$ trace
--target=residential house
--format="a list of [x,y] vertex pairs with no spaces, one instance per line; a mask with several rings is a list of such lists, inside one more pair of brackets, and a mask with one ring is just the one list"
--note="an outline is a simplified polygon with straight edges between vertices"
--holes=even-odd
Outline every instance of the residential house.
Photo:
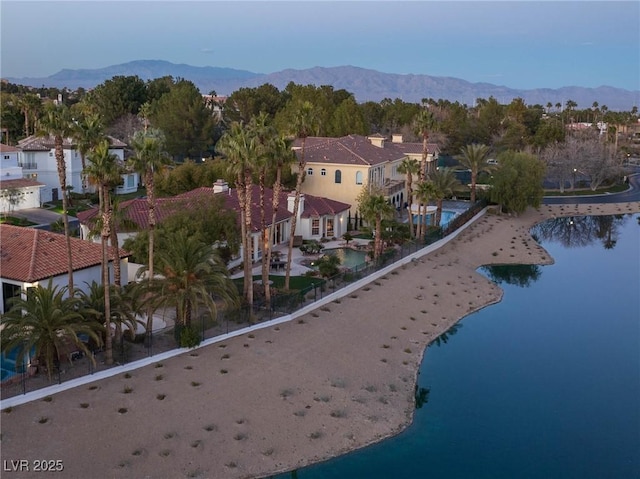
[[[311,195],[302,195],[296,229],[296,236],[300,236],[304,239],[340,238],[347,230],[348,213],[350,205],[338,201]],[[197,208],[199,203],[215,196],[223,198],[225,209],[238,212],[238,225],[240,225],[240,206],[236,189],[230,188],[225,181],[219,180],[211,187],[201,187],[170,198],[159,198],[155,209],[158,223],[181,210]],[[273,209],[272,210],[273,190],[265,187],[265,219],[270,232],[275,229],[275,246],[289,242],[293,209],[293,194],[285,192],[281,193],[275,224],[271,224]],[[251,209],[252,219],[251,227],[252,235],[252,261],[260,261],[262,254],[260,216],[260,194],[258,186],[254,185],[252,189]],[[148,222],[148,207],[146,199],[134,199],[120,203],[120,208],[128,219],[137,225],[139,230],[146,229]],[[91,239],[90,231],[94,220],[99,214],[97,208],[78,213],[82,238]],[[134,233],[119,232],[119,239],[123,240]],[[239,257],[243,257],[241,251]]]
[[[362,189],[368,186],[380,187],[386,199],[397,208],[403,208],[407,200],[406,194],[405,175],[398,172],[398,167],[405,158],[415,155],[419,144],[421,158],[422,152],[422,143],[402,143],[401,137],[394,136],[395,141],[390,142],[381,134],[374,134],[367,137],[359,135],[350,135],[338,138],[308,137],[305,142],[304,158],[306,165],[304,182],[302,184],[302,193],[309,195],[319,195],[352,205],[351,215],[355,214],[357,207],[357,199]],[[293,147],[298,157],[302,155],[302,140],[297,140]],[[437,150],[433,144],[427,160],[433,162],[437,154]],[[293,170],[297,172],[297,165],[293,165]]]
[[[0,310],[3,314],[7,309],[7,301],[18,294],[26,294],[27,290],[40,284],[45,286],[51,278],[53,283],[61,288],[68,285],[67,249],[65,236],[60,234],[38,229],[0,224],[0,280],[2,284],[2,293],[0,299]],[[102,250],[100,245],[72,237],[72,259],[75,287],[87,292],[89,284],[94,281],[101,283],[101,268]],[[122,271],[127,271],[129,254],[120,249],[120,259]],[[113,278],[113,255],[109,252],[109,263],[110,277]],[[126,274],[123,274],[122,283],[127,284]]]
[[0,172],[0,213],[8,215],[17,210],[40,207],[40,191],[45,185],[32,179],[23,178],[23,170],[18,163],[18,156],[19,150],[11,145],[0,144],[0,153],[1,157]]
[[[53,137],[40,137],[32,135],[20,141],[17,146],[18,150],[18,165],[22,167],[24,178],[39,181],[45,185],[41,192],[41,203],[56,201],[61,198],[60,183],[58,175],[54,141]],[[76,144],[72,138],[63,138],[63,145],[64,155],[66,166],[66,182],[73,192],[81,193],[94,191],[94,187],[89,185],[83,188],[82,158]],[[135,172],[127,172],[122,175],[122,183],[116,190],[116,194],[124,194],[137,191],[139,183],[139,175]],[[119,158],[119,162],[124,162],[126,144],[112,137],[108,137],[110,144],[110,152]]]

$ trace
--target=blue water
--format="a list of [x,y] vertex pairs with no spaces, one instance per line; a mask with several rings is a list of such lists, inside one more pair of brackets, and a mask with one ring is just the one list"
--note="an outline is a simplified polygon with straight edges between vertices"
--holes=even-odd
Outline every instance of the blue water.
[[0,355],[0,382],[7,380],[16,375],[19,374],[16,370],[16,361],[17,351],[16,349],[6,352],[3,351]]
[[337,255],[340,259],[342,266],[349,268],[355,268],[356,266],[360,266],[366,263],[366,257],[367,253],[364,251],[360,251],[349,248],[335,248],[331,249],[327,249],[322,252],[332,255]]
[[[454,211],[443,210],[441,216],[440,226],[443,228],[447,226],[447,225],[452,219],[458,215],[458,213]],[[426,216],[425,217],[425,221],[427,225],[431,225],[435,220],[435,214],[431,214]],[[417,225],[420,221],[419,215],[413,215],[413,223]]]
[[445,344],[429,346],[422,365],[417,385],[428,392],[426,405],[416,411],[413,424],[402,434],[362,450],[298,471],[298,479],[333,478],[436,478],[627,479],[640,478],[640,216],[627,216],[612,220],[615,228],[603,229],[604,219],[576,221],[570,226],[550,223],[535,234],[557,262],[550,266],[484,272],[500,282],[505,292],[503,301],[465,318]]

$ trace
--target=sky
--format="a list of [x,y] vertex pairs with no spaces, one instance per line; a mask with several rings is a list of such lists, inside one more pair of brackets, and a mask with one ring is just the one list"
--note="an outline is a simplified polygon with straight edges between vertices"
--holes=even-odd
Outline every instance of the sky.
[[454,77],[473,82],[484,82],[518,89],[609,86],[640,91],[640,2],[634,1],[465,1],[261,1],[98,1],[90,0],[62,1],[0,0],[0,76],[5,77],[46,77],[64,69],[95,69],[136,60],[161,60],[198,66],[226,67],[258,73],[271,73],[289,68],[300,69],[349,65],[390,73]]

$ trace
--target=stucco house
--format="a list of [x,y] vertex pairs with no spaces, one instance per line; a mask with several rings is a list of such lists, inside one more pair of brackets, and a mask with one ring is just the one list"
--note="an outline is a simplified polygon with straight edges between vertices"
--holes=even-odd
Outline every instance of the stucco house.
[[[25,178],[38,181],[45,185],[41,193],[41,202],[56,201],[61,198],[60,184],[58,176],[54,141],[53,137],[40,137],[32,135],[18,142],[18,164],[23,170],[23,174]],[[83,188],[82,159],[75,142],[72,138],[63,138],[63,144],[64,156],[66,164],[67,184],[76,193],[93,192],[94,188],[88,185]],[[137,191],[139,183],[139,175],[133,171],[122,174],[122,183],[116,190],[116,194],[124,194]],[[112,137],[108,137],[110,144],[110,152],[118,157],[119,161],[124,162],[126,144]]]
[[[301,196],[295,235],[307,239],[338,238],[347,232],[348,213],[350,205],[336,200],[306,194]],[[201,187],[173,197],[158,199],[156,209],[157,222],[161,223],[164,219],[182,209],[197,208],[199,203],[217,195],[224,200],[224,209],[237,212],[238,224],[240,220],[240,206],[236,189],[230,188],[224,180],[217,180],[212,187]],[[273,190],[265,187],[265,216],[270,232],[275,228],[276,235],[275,246],[289,242],[294,201],[294,195],[286,192],[281,193],[275,224],[271,225]],[[259,261],[262,256],[262,247],[260,239],[260,194],[258,186],[254,185],[252,192],[251,207],[252,213],[252,261]],[[146,199],[134,199],[120,203],[120,209],[130,221],[136,224],[139,230],[146,229],[148,222],[148,207]],[[81,238],[90,239],[91,226],[99,211],[95,208],[77,214],[80,224]],[[137,233],[118,232],[119,241]],[[243,257],[241,251],[239,257]]]
[[[51,277],[54,285],[61,287],[68,286],[67,250],[65,236],[60,234],[38,229],[0,224],[0,280],[2,284],[2,293],[0,299],[0,312],[5,313],[9,299],[17,294],[26,294],[28,289],[39,284],[46,285]],[[101,283],[101,266],[102,250],[101,245],[76,238],[71,238],[72,246],[72,260],[74,272],[74,283],[76,288],[87,291],[87,285],[94,281]],[[127,271],[129,254],[120,249],[120,259],[122,271]],[[109,252],[110,261],[109,263],[110,277],[113,278],[113,255]],[[123,274],[122,283],[127,284],[126,274]]]
[[31,208],[39,208],[41,203],[40,192],[45,185],[37,181],[23,177],[23,169],[18,163],[18,156],[19,150],[11,145],[0,144],[0,153],[1,157],[0,172],[0,214],[9,215],[14,211]]
[[[393,135],[393,142],[378,133],[369,136],[353,135],[338,138],[318,137],[306,137],[304,157],[306,165],[304,182],[302,184],[302,192],[309,195],[319,195],[352,205],[352,216],[357,208],[357,197],[365,186],[374,185],[381,188],[385,197],[397,208],[402,208],[407,199],[405,180],[406,176],[398,172],[398,168],[404,159],[418,154],[422,157],[422,143],[402,143],[402,135]],[[427,160],[431,162],[435,161],[439,150],[432,144]],[[302,141],[297,139],[293,147],[299,158],[302,154]],[[292,165],[293,171],[297,171],[297,165]]]

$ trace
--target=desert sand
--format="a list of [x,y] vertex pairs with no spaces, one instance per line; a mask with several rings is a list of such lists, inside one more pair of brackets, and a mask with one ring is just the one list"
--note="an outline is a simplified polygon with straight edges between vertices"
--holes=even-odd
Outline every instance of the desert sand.
[[262,477],[321,461],[397,434],[410,424],[413,415],[415,380],[426,346],[462,318],[501,299],[502,289],[476,271],[480,265],[517,263],[550,264],[554,259],[530,237],[529,228],[545,218],[585,214],[640,213],[640,202],[626,204],[545,206],[516,217],[486,214],[445,246],[394,270],[354,292],[289,322],[185,353],[177,357],[88,385],[1,412],[3,478],[44,477],[43,472],[9,472],[13,461],[24,460],[32,470],[36,460],[61,460],[64,470],[50,475],[62,478],[235,478]]

